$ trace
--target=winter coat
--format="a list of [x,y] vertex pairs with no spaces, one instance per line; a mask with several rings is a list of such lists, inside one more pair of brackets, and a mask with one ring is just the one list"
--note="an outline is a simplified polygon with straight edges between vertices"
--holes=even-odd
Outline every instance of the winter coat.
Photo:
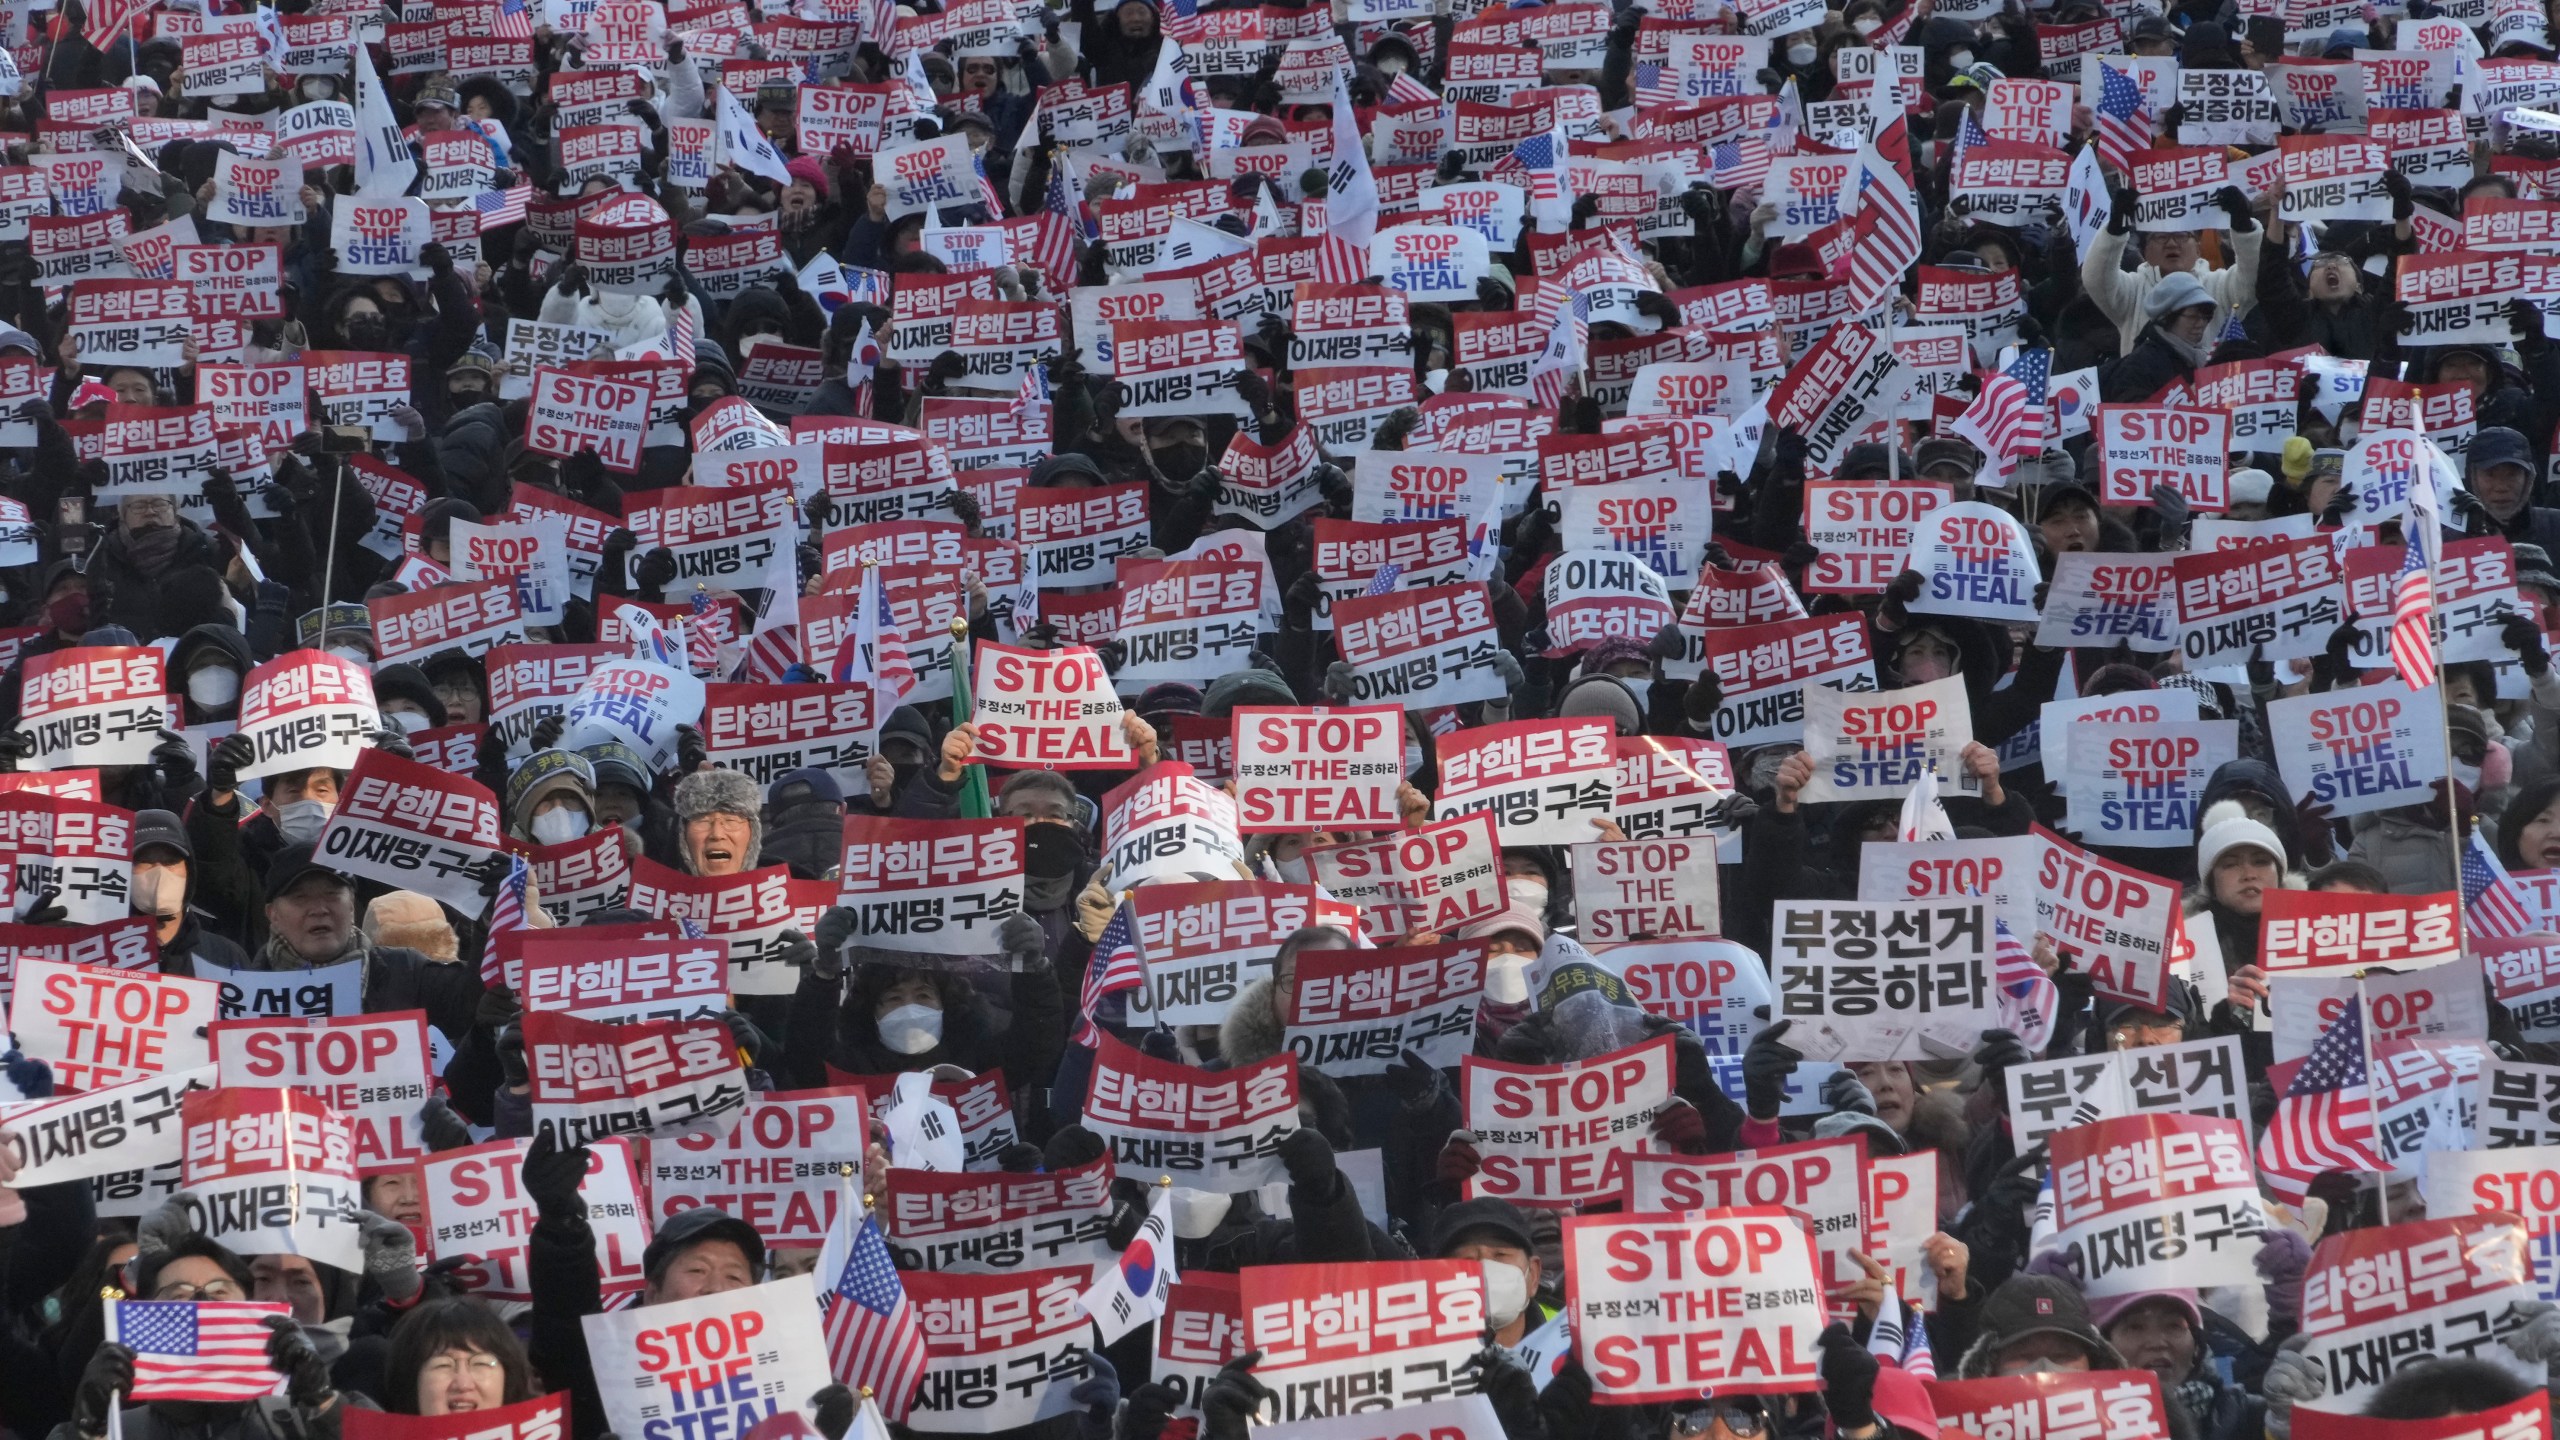
[[[2144,262],[2128,272],[2122,264],[2131,236],[2103,230],[2092,242],[2082,264],[2081,277],[2085,293],[2119,329],[2119,352],[2131,352],[2148,321],[2143,302],[2164,276],[2157,266]],[[2193,272],[2217,306],[2206,333],[2217,336],[2234,313],[2246,314],[2257,302],[2257,288],[2263,229],[2224,234],[2231,249],[2231,264],[2217,271],[2198,261]]]

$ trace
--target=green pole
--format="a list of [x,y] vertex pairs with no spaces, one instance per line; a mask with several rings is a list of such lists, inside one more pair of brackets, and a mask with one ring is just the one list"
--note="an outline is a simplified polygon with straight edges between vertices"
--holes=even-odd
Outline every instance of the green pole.
[[[971,687],[973,652],[968,618],[961,616],[951,621],[953,684],[951,705],[953,726],[969,723],[973,710]],[[973,762],[964,768],[961,797],[961,811],[964,818],[983,819],[992,817],[992,808],[984,765]]]

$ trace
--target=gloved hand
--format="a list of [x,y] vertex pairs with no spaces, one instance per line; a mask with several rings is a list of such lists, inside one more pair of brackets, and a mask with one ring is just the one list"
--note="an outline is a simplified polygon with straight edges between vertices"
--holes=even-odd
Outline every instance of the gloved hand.
[[811,1396],[809,1404],[813,1412],[813,1423],[826,1440],[841,1440],[852,1424],[858,1409],[858,1398],[850,1388],[841,1383],[825,1387]]
[[1423,1107],[1442,1092],[1443,1080],[1441,1075],[1417,1049],[1409,1046],[1387,1067],[1383,1077],[1388,1088],[1408,1107]]
[[1682,702],[1683,714],[1692,727],[1703,730],[1710,726],[1722,703],[1721,682],[1712,668],[1702,668],[1699,675],[1689,685]]
[[1919,571],[1906,569],[1898,574],[1886,587],[1879,609],[1879,616],[1892,622],[1894,628],[1908,622],[1908,605],[1920,598],[1927,581]]
[[2528,347],[2545,340],[2545,317],[2540,307],[2530,300],[2518,299],[2509,303],[2508,314],[2512,331],[2521,347]]
[[837,906],[826,911],[819,920],[812,964],[817,974],[826,979],[841,977],[846,965],[845,946],[858,934],[859,914],[849,906]]
[[777,939],[776,962],[798,970],[809,970],[818,962],[818,947],[795,927],[781,932]]
[[1339,1172],[1333,1148],[1324,1135],[1311,1127],[1302,1126],[1279,1142],[1277,1149],[1293,1188],[1328,1193]]
[[565,713],[556,712],[542,716],[530,732],[530,744],[532,749],[537,751],[556,747],[565,731]]
[[556,1145],[556,1132],[547,1129],[535,1137],[523,1160],[520,1185],[536,1205],[540,1220],[584,1219],[587,1206],[579,1192],[592,1160],[590,1149],[582,1144],[565,1150]]
[[59,902],[59,889],[48,888],[40,892],[21,923],[40,925],[65,923],[68,911]]
[[2383,176],[2383,185],[2393,202],[2393,219],[2398,220],[2408,220],[2414,216],[2414,188],[2407,175],[2395,169],[2386,169]]
[[1135,1239],[1148,1214],[1149,1195],[1145,1184],[1132,1180],[1121,1179],[1112,1181],[1110,1189],[1111,1200],[1106,1218],[1105,1241],[1114,1252],[1123,1251]]
[[2161,535],[2164,542],[2185,535],[2191,519],[2191,507],[2181,491],[2171,484],[2154,486],[2150,496],[2152,506],[2161,516]]
[[997,939],[1009,970],[1016,974],[1033,972],[1042,962],[1047,938],[1039,924],[1027,914],[1018,911],[1000,923]]
[[1436,1180],[1453,1190],[1459,1190],[1481,1170],[1481,1156],[1476,1137],[1473,1132],[1461,1129],[1452,1132],[1439,1155],[1436,1167]]
[[2520,1326],[2501,1336],[2502,1342],[2520,1359],[2529,1364],[2549,1365],[2560,1360],[2560,1308],[2547,1301],[2520,1301],[2510,1306],[2509,1320],[2521,1322]]
[[438,1153],[467,1146],[472,1143],[467,1123],[451,1109],[442,1094],[429,1096],[418,1113],[416,1119],[422,1144],[429,1152]]
[[2283,1224],[2272,1224],[2263,1231],[2261,1246],[2253,1264],[2264,1287],[2270,1318],[2294,1322],[2299,1320],[2302,1282],[2312,1246],[2303,1235]]
[[1118,1440],[1159,1440],[1175,1409],[1181,1404],[1181,1397],[1167,1385],[1150,1381],[1129,1392],[1122,1414]]
[[1688,1100],[1674,1097],[1663,1105],[1649,1126],[1650,1135],[1664,1148],[1674,1153],[1700,1155],[1709,1153],[1708,1135],[1703,1117]]
[[1825,1404],[1837,1428],[1845,1430],[1873,1425],[1877,1420],[1872,1402],[1880,1367],[1877,1358],[1854,1339],[1846,1325],[1834,1323],[1818,1337]]
[[1479,1387],[1495,1411],[1504,1435],[1534,1436],[1543,1433],[1538,1389],[1531,1372],[1499,1344],[1487,1343],[1474,1358]]
[[1338,701],[1350,700],[1356,691],[1356,672],[1348,661],[1336,660],[1328,665],[1323,681],[1323,691],[1328,698]]
[[1089,1353],[1086,1361],[1087,1377],[1070,1390],[1070,1401],[1079,1408],[1078,1431],[1081,1440],[1112,1440],[1115,1418],[1121,1399],[1121,1390],[1116,1368],[1098,1351]]
[[2111,210],[2107,224],[2108,233],[2122,235],[2132,232],[2139,195],[2130,187],[2110,186]]
[[1068,1124],[1053,1133],[1043,1147],[1043,1167],[1051,1171],[1071,1169],[1101,1158],[1108,1153],[1107,1147],[1097,1133],[1079,1124]]
[[407,760],[416,760],[414,749],[409,743],[405,733],[394,726],[386,726],[370,733],[368,738],[371,746],[397,758]]
[[718,1017],[730,1031],[734,1048],[744,1054],[746,1067],[752,1071],[763,1068],[772,1049],[772,1042],[762,1029],[744,1013],[734,1009],[720,1011]]
[[172,791],[181,792],[193,790],[197,775],[197,765],[192,751],[182,737],[174,731],[163,729],[158,732],[160,742],[150,752],[151,764],[160,771],[165,786]]
[[1078,931],[1089,941],[1098,941],[1117,907],[1117,901],[1098,875],[1077,896],[1076,903]]
[[678,563],[670,550],[662,546],[652,548],[642,556],[632,573],[637,584],[644,593],[663,593],[664,587],[676,580],[679,573]]
[[2272,1357],[2261,1382],[2260,1392],[2265,1400],[2265,1423],[2272,1440],[2290,1440],[2290,1419],[2292,1408],[2300,1402],[2321,1400],[2328,1393],[2326,1371],[2306,1354],[2310,1336],[2298,1333],[2286,1340]]
[[2542,629],[2527,617],[2510,611],[2502,614],[2499,630],[2501,641],[2518,656],[2524,670],[2530,676],[2540,676],[2549,672],[2550,660]]
[[1804,1058],[1801,1053],[1783,1043],[1783,1037],[1791,1027],[1793,1020],[1780,1020],[1755,1036],[1746,1049],[1743,1064],[1747,1111],[1754,1120],[1771,1120],[1777,1117],[1782,1106],[1787,1081]]
[[208,753],[207,778],[208,790],[217,795],[230,793],[237,790],[241,770],[255,761],[255,745],[248,737],[234,733],[215,742]]
[[1973,1056],[1973,1061],[1981,1075],[1984,1088],[2005,1097],[2005,1073],[2010,1066],[2031,1062],[2032,1056],[2015,1032],[2005,1029],[1995,1029],[1983,1032]]
[[75,1390],[73,1420],[78,1433],[89,1440],[102,1440],[108,1430],[109,1418],[133,1388],[135,1351],[121,1344],[109,1342],[100,1345],[86,1366]]
[[1039,1147],[1019,1140],[1000,1149],[996,1158],[997,1167],[1002,1172],[1016,1174],[1029,1174],[1038,1172],[1042,1167],[1042,1153]]
[[27,1056],[17,1047],[0,1053],[0,1077],[4,1077],[18,1096],[29,1100],[50,1097],[53,1092],[50,1065],[44,1060]]
[[373,1281],[385,1299],[396,1305],[404,1304],[417,1295],[420,1288],[415,1239],[407,1227],[371,1211],[358,1211],[359,1238],[365,1276]]
[[265,1351],[270,1367],[287,1378],[286,1397],[297,1409],[314,1410],[329,1404],[336,1397],[327,1366],[301,1328],[289,1315],[272,1316],[265,1321],[272,1333]]
[[1262,1356],[1257,1349],[1240,1356],[1219,1371],[1202,1396],[1201,1440],[1249,1440],[1249,1426],[1263,1405],[1275,1403],[1278,1397],[1249,1372]]
[[2235,233],[2249,233],[2257,227],[2249,198],[2237,185],[2225,185],[2213,198],[2231,220],[2230,229]]
[[2360,503],[2357,493],[2352,487],[2341,485],[2316,521],[2322,528],[2338,528],[2344,525],[2347,516],[2357,509]]
[[1497,650],[1493,657],[1494,668],[1507,693],[1517,694],[1526,683],[1525,671],[1519,659],[1506,650]]
[[689,776],[708,762],[707,745],[700,731],[694,726],[679,724],[677,728],[677,751],[679,776]]
[[31,733],[21,730],[0,731],[0,773],[17,772],[35,752],[35,742]]
[[1822,1105],[1835,1112],[1857,1113],[1871,1116],[1876,1113],[1876,1104],[1872,1092],[1848,1069],[1844,1067],[1837,1070],[1822,1083],[1819,1094]]
[[503,1082],[508,1086],[521,1089],[529,1084],[529,1067],[522,1033],[521,1018],[508,1019],[500,1028],[496,1041],[497,1056],[501,1065]]

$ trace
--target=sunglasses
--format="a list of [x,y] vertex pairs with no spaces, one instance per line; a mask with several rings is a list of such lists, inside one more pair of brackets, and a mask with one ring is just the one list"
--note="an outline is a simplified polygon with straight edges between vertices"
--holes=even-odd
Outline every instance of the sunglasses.
[[1752,1440],[1763,1433],[1766,1426],[1766,1417],[1757,1407],[1726,1403],[1712,1403],[1673,1415],[1670,1432],[1678,1440],[1689,1440],[1706,1434],[1720,1421],[1728,1432],[1742,1440]]

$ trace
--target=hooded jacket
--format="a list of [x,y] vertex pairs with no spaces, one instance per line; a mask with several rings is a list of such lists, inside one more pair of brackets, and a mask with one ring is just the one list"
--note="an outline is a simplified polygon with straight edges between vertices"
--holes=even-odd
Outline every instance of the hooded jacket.
[[[2130,236],[2102,229],[2092,242],[2082,264],[2081,279],[2087,295],[2119,330],[2119,353],[2132,351],[2148,321],[2143,302],[2164,276],[2159,267],[2145,261],[2129,272],[2122,264]],[[2263,228],[2242,232],[2223,231],[2231,263],[2217,271],[2198,261],[2193,273],[2216,304],[2206,334],[2217,336],[2234,313],[2246,314],[2255,304]]]
[[160,636],[159,579],[178,569],[201,566],[219,571],[222,563],[212,539],[195,521],[181,517],[177,522],[178,538],[167,559],[146,563],[134,554],[128,533],[120,527],[106,537],[89,569],[93,576],[103,575],[112,585],[105,614],[92,613],[91,626],[122,625],[147,642]]

